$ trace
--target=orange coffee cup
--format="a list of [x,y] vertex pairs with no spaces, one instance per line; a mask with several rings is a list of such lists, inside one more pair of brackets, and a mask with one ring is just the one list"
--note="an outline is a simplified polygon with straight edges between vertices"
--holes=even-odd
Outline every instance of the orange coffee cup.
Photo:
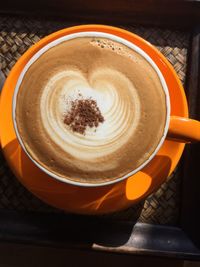
[[[132,43],[127,40],[115,35],[102,32],[98,31],[82,31],[80,32],[72,33],[61,37],[47,44],[33,56],[25,66],[21,73],[15,88],[14,94],[12,112],[13,110],[13,119],[15,131],[18,139],[21,145],[25,152],[34,163],[43,171],[52,177],[60,181],[71,184],[79,186],[98,186],[111,184],[120,181],[129,177],[133,175],[139,171],[149,163],[154,157],[158,151],[161,147],[166,138],[172,139],[178,142],[195,142],[200,141],[200,122],[195,120],[190,119],[176,116],[170,116],[170,99],[168,90],[167,85],[163,76],[161,72],[154,61],[140,48],[136,45]],[[16,112],[15,112],[17,100],[17,96],[20,85],[25,74],[29,67],[44,53],[49,49],[54,46],[60,43],[74,38],[83,37],[87,37],[92,36],[109,38],[115,41],[120,42],[126,45],[132,49],[136,51],[146,59],[156,71],[161,81],[166,98],[166,106],[167,114],[165,126],[163,135],[158,144],[156,148],[149,158],[142,164],[137,168],[132,171],[126,175],[118,178],[114,180],[108,181],[101,183],[82,183],[75,181],[69,180],[65,178],[59,176],[51,172],[35,160],[34,160],[26,149],[21,138],[17,127],[16,118]]]

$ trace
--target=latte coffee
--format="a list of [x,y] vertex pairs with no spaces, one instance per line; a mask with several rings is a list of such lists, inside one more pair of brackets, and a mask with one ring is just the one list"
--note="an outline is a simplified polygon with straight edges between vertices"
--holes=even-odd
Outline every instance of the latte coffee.
[[128,174],[146,162],[158,146],[163,135],[167,117],[166,96],[160,79],[157,73],[150,63],[139,53],[119,42],[108,38],[96,37],[78,37],[60,43],[50,48],[38,57],[29,67],[21,81],[16,99],[15,118],[18,133],[25,149],[34,161],[56,176],[84,184],[98,184],[115,180]]

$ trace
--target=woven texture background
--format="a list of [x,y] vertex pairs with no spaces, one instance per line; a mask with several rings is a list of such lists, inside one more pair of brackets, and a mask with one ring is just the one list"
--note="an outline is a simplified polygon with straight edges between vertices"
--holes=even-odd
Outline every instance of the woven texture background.
[[[7,77],[11,68],[22,54],[32,45],[48,34],[55,31],[78,23],[70,23],[63,21],[61,22],[53,20],[49,21],[10,17],[0,17],[0,68]],[[150,196],[143,202],[132,207],[127,210],[110,215],[106,215],[106,217],[119,218],[125,220],[137,220],[142,222],[162,224],[176,224],[179,216],[180,204],[180,189],[181,179],[180,170],[179,166],[176,170],[159,189],[159,190]],[[186,69],[187,51],[189,43],[189,34],[184,32],[159,29],[157,28],[148,28],[132,26],[125,27],[121,25],[122,27],[139,35],[147,40],[157,47],[168,59],[174,67],[178,74],[181,81],[184,85],[185,79]],[[3,209],[43,212],[60,212],[60,211],[50,207],[36,198],[21,185],[14,176],[8,167],[1,153],[0,156],[0,208]]]

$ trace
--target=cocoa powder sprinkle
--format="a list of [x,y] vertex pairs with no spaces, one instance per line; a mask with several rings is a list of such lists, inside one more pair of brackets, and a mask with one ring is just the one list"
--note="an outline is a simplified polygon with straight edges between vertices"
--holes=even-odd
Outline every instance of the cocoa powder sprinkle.
[[[64,115],[64,123],[69,126],[72,131],[75,132],[79,133],[84,135],[87,127],[93,128],[93,127],[97,128],[99,124],[104,122],[104,118],[101,113],[100,109],[98,108],[97,103],[96,101],[90,98],[86,99],[78,99],[71,101],[70,100],[71,107],[69,111]],[[79,97],[81,96],[80,94]]]

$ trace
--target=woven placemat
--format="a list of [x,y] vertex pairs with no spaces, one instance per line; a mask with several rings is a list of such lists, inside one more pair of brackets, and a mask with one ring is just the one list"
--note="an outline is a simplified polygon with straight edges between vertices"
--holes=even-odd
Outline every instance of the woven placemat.
[[[47,21],[43,19],[39,20],[2,16],[0,19],[0,68],[7,77],[10,70],[18,59],[30,46],[38,41],[43,37],[48,34],[55,31],[72,25],[76,25],[77,23],[62,22],[54,20]],[[176,170],[159,189],[159,190],[150,196],[144,201],[124,211],[114,214],[105,216],[126,220],[137,220],[142,222],[162,224],[176,224],[179,216],[180,204],[180,185],[181,179],[179,167]],[[184,85],[185,79],[186,69],[187,51],[189,43],[189,34],[185,32],[166,30],[155,28],[148,28],[132,26],[120,26],[141,36],[157,47],[168,59],[174,67],[178,74],[181,81]],[[3,209],[43,212],[61,212],[58,210],[50,207],[39,200],[30,193],[20,184],[11,172],[6,163],[1,153],[0,156],[0,208]]]

